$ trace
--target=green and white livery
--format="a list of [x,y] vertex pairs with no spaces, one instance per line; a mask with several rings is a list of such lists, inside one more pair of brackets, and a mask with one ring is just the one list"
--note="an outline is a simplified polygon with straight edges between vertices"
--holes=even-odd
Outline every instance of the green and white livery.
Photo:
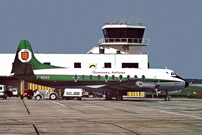
[[[153,91],[157,93],[159,91],[166,91],[166,92],[170,91],[177,90],[187,87],[188,83],[184,80],[175,74],[174,71],[166,69],[144,69],[132,68],[116,69],[110,68],[106,69],[102,68],[103,69],[97,68],[82,69],[74,68],[69,68],[52,65],[43,64],[36,59],[32,50],[30,43],[26,40],[21,40],[19,44],[11,73],[14,77],[30,82],[37,84],[55,88],[82,88],[86,91],[96,91],[100,92],[103,91],[106,95],[106,99],[110,99],[115,96],[118,100],[122,100],[122,96],[128,92],[135,91]],[[170,99],[168,94],[166,99]]]

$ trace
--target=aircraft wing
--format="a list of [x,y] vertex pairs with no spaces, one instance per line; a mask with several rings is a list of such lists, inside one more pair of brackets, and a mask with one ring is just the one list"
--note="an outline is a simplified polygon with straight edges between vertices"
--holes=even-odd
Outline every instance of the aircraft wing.
[[139,79],[132,79],[134,80],[130,80],[119,82],[117,82],[112,84],[106,85],[102,87],[96,88],[85,88],[86,91],[101,92],[110,91],[108,92],[113,91],[132,91],[130,90],[135,91],[143,91],[138,88],[137,87],[135,84]]

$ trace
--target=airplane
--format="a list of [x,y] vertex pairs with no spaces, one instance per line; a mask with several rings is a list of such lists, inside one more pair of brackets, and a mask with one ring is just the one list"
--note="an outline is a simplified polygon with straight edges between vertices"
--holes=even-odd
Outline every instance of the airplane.
[[86,91],[97,92],[105,92],[106,95],[105,100],[111,100],[113,96],[118,100],[123,100],[123,95],[127,95],[127,92],[156,92],[158,96],[158,91],[165,91],[166,95],[165,100],[170,100],[169,92],[170,92],[188,87],[189,84],[183,79],[175,74],[173,70],[163,69],[145,69],[131,68],[119,69],[115,68],[107,69],[86,69],[70,68],[52,65],[43,64],[36,59],[32,50],[31,44],[26,40],[21,40],[18,47],[14,61],[11,73],[12,76],[32,83],[50,87],[63,89],[66,88],[82,88]]

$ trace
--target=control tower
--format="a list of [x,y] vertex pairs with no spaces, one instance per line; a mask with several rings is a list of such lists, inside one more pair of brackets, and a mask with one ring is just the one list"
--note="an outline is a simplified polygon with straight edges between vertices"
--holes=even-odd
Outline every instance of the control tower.
[[142,54],[142,46],[146,46],[149,45],[149,39],[145,38],[143,38],[146,26],[141,23],[134,24],[120,23],[106,23],[102,28],[104,38],[100,39],[98,44],[100,49],[99,52],[100,54],[105,53],[105,48],[109,49],[110,48],[116,49],[117,50],[116,53],[119,54],[123,53],[128,54]]

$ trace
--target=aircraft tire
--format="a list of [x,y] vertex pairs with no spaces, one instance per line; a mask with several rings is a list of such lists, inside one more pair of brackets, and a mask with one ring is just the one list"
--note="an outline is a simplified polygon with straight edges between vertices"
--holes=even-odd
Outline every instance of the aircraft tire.
[[119,101],[123,100],[123,97],[120,95],[119,94],[116,98],[117,101]]
[[52,100],[56,100],[57,97],[56,94],[52,93],[51,95],[50,93],[49,99]]
[[170,97],[165,97],[165,101],[170,101]]

